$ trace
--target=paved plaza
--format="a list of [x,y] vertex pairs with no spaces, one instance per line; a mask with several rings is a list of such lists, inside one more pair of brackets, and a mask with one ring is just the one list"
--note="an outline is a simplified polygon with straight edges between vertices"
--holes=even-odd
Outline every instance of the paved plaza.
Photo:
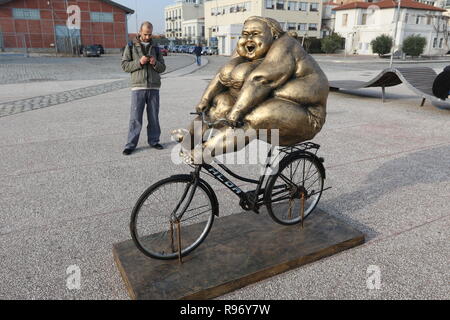
[[[168,69],[164,75],[161,91],[161,119],[163,151],[148,148],[144,131],[137,151],[128,157],[122,155],[127,133],[130,108],[130,93],[127,74],[121,72],[119,55],[88,59],[40,57],[0,56],[0,234],[0,299],[128,299],[127,291],[112,257],[112,244],[130,239],[129,221],[132,208],[140,195],[150,184],[175,173],[188,173],[190,168],[170,161],[175,143],[170,140],[170,131],[186,126],[203,91],[218,69],[229,58],[215,56],[204,59],[201,69],[193,65],[194,59],[186,54],[166,57]],[[421,99],[403,85],[386,89],[386,101],[381,102],[381,89],[374,88],[351,91],[330,92],[326,125],[313,141],[321,145],[320,156],[325,158],[327,173],[326,186],[333,187],[323,194],[319,204],[321,209],[355,227],[366,235],[365,244],[230,293],[218,299],[450,299],[450,203],[450,108],[434,106],[428,101],[420,108]],[[318,55],[314,56],[330,80],[344,79],[358,80],[369,79],[388,66],[388,60],[362,59]],[[211,178],[205,177],[217,193],[221,216],[242,212],[233,195]],[[68,268],[75,265],[81,269],[81,288],[70,290],[67,286]],[[258,177],[258,165],[230,166],[239,173]],[[375,268],[380,271],[380,288],[369,287],[367,281]],[[439,72],[450,62],[432,62],[424,64]],[[416,66],[416,63],[401,63],[401,67]],[[242,183],[243,190],[250,186]]]

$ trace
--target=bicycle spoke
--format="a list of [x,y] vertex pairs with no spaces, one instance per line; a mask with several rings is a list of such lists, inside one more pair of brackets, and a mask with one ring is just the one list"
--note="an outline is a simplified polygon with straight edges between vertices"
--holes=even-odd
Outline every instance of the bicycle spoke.
[[180,222],[183,222],[194,218],[200,215],[201,214],[205,213],[206,212],[210,211],[210,209],[209,209],[207,210],[206,210],[202,212],[192,216],[183,220],[180,220]]
[[299,164],[300,166],[300,162],[299,160],[296,168],[294,172],[294,176],[297,171]]
[[320,178],[320,176],[316,178],[308,187],[308,188],[305,189],[308,190],[309,190],[311,186],[313,186],[315,182],[319,180]]

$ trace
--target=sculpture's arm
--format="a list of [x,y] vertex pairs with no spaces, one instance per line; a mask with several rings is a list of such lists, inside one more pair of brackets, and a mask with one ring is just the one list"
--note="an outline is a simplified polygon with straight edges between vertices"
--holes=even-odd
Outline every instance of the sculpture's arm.
[[291,78],[295,71],[296,65],[294,57],[286,50],[274,50],[269,52],[264,60],[248,77],[244,83],[238,98],[229,116],[229,121],[237,121],[248,113],[254,107],[265,100],[273,90],[281,86]]
[[226,86],[221,83],[220,79],[221,75],[226,75],[230,73],[234,68],[234,67],[243,62],[244,59],[241,58],[235,53],[229,61],[229,62],[225,64],[211,81],[203,94],[199,104],[197,105],[196,110],[199,111],[207,111],[213,101],[214,97],[226,90]]
[[225,90],[226,87],[219,81],[220,73],[219,71],[216,76],[213,78],[203,94],[199,104],[197,105],[196,110],[200,112],[201,111],[207,111],[207,110],[210,106],[214,97]]

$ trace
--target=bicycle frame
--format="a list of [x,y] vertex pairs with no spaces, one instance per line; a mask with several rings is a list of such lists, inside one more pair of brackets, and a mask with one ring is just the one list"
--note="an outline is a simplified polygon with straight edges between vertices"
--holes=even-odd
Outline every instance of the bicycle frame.
[[[199,177],[202,169],[206,170],[206,172],[218,181],[224,185],[236,195],[240,198],[240,203],[244,205],[243,208],[247,210],[257,210],[262,201],[259,197],[265,191],[262,187],[264,182],[267,170],[270,166],[270,161],[272,153],[272,147],[269,151],[264,169],[264,174],[262,174],[259,180],[250,179],[239,175],[235,173],[223,164],[218,162],[217,165],[230,175],[239,180],[257,185],[255,191],[245,192],[237,186],[234,182],[229,179],[219,170],[213,166],[209,164],[200,164],[192,174],[196,177]],[[253,199],[249,199],[249,195],[252,192],[254,196]]]

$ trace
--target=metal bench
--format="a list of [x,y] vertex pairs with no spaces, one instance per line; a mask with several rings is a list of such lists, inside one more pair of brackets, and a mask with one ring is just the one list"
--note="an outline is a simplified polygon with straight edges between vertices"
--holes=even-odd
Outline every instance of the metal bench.
[[385,69],[373,79],[367,82],[351,80],[343,80],[329,81],[330,89],[334,90],[345,89],[349,90],[373,87],[381,87],[382,91],[382,100],[384,103],[385,97],[385,88],[398,85],[403,83],[410,89],[423,99],[420,106],[423,106],[426,99],[442,103],[444,101],[434,96],[432,92],[432,86],[434,81],[437,76],[436,72],[432,69],[428,67],[416,67],[412,68],[389,68]]

